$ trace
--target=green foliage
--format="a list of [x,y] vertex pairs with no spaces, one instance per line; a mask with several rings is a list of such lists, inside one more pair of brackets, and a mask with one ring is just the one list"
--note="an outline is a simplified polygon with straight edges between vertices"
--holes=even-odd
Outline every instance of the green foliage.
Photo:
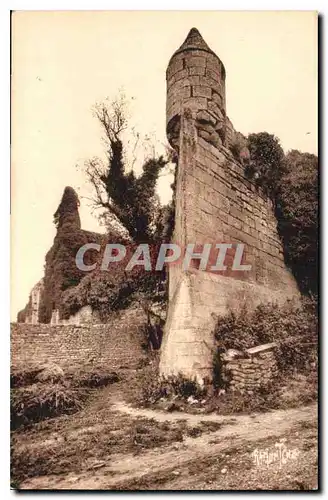
[[41,371],[43,369],[39,368],[36,368],[32,369],[26,369],[23,371],[18,371],[14,369],[13,369],[10,374],[10,387],[13,388],[18,388],[27,386],[37,382],[37,377]]
[[286,155],[286,171],[280,183],[276,201],[276,211],[278,222],[278,229],[284,246],[286,262],[292,270],[303,293],[318,294],[318,173],[318,158],[314,155],[293,150]]
[[159,273],[152,273],[140,271],[125,273],[122,265],[110,267],[110,271],[97,271],[90,273],[82,279],[78,286],[71,288],[62,294],[61,302],[59,307],[60,317],[66,319],[77,312],[82,307],[86,305],[90,305],[93,311],[97,311],[102,322],[107,321],[112,312],[128,307],[133,301],[139,298],[141,294],[145,297],[151,297],[152,301],[156,301],[156,293],[160,283]]
[[[54,239],[53,245],[46,255],[46,259],[44,281],[44,288],[41,294],[39,317],[39,321],[43,323],[49,323],[51,318],[52,311],[61,307],[62,294],[65,290],[76,287],[85,275],[85,272],[78,269],[75,260],[77,252],[81,246],[87,243],[102,243],[102,237],[95,233],[81,230],[78,210],[79,202],[78,198],[74,190],[70,187],[66,187],[61,201],[57,210],[54,215],[54,222],[57,228],[57,233]],[[85,262],[87,265],[97,261],[99,257],[95,250],[89,250],[85,255]]]
[[298,375],[292,376],[288,373],[279,376],[269,384],[263,385],[248,392],[227,391],[221,394],[217,393],[207,400],[204,410],[208,413],[215,412],[221,415],[241,413],[266,412],[275,409],[284,409],[306,405],[316,400],[318,393],[317,375],[314,369],[305,375]]
[[92,389],[105,386],[119,381],[119,376],[114,372],[106,372],[102,369],[96,368],[92,371],[87,372],[83,371],[72,374],[65,374],[61,368],[55,365],[46,365],[45,367],[37,369],[13,374],[11,378],[11,428],[15,429],[21,426],[28,425],[50,418],[56,417],[65,414],[71,414],[82,409],[84,402],[90,394]]
[[[173,232],[174,220],[174,202],[161,208],[156,191],[157,181],[160,173],[172,159],[169,152],[165,160],[163,156],[147,158],[142,165],[141,173],[138,177],[132,168],[128,168],[122,136],[127,127],[127,122],[124,98],[109,104],[102,104],[95,107],[95,114],[103,130],[108,161],[104,164],[100,159],[94,158],[86,162],[85,173],[94,190],[94,206],[103,209],[101,216],[108,222],[108,234],[103,237],[98,234],[82,230],[78,211],[79,201],[77,194],[71,187],[66,187],[61,201],[54,215],[54,220],[57,230],[53,245],[46,256],[44,287],[41,294],[39,321],[49,324],[53,310],[58,309],[62,318],[66,319],[87,304],[99,312],[101,318],[105,321],[110,313],[131,303],[137,293],[147,296],[155,293],[165,277],[165,273],[131,273],[127,276],[124,272],[124,264],[121,263],[105,272],[98,271],[86,274],[76,266],[75,258],[80,247],[87,243],[97,243],[103,245],[108,242],[121,243],[159,242],[169,240]],[[103,253],[90,250],[85,255],[85,264],[99,263]],[[19,321],[24,321],[31,308],[28,304],[25,309],[19,313]]]
[[156,230],[154,216],[158,209],[156,205],[157,201],[155,192],[158,176],[160,171],[167,163],[162,156],[158,158],[147,160],[142,169],[142,174],[137,178],[133,171],[125,174],[123,164],[119,160],[120,168],[111,168],[116,162],[114,151],[108,172],[102,178],[105,183],[111,209],[118,217],[123,226],[126,228],[133,241],[138,242],[145,242],[152,241]]
[[90,373],[85,373],[77,377],[76,384],[79,387],[83,387],[96,388],[103,387],[117,382],[121,379],[116,372],[111,372],[109,373],[102,370],[97,370]]
[[160,235],[159,227],[161,224],[162,212],[156,192],[157,181],[160,173],[170,161],[162,156],[147,158],[141,167],[141,173],[138,177],[132,168],[128,168],[123,140],[123,134],[128,126],[126,114],[126,103],[124,97],[109,104],[105,103],[100,104],[95,107],[95,115],[101,126],[104,136],[104,140],[108,158],[104,164],[100,159],[94,158],[85,162],[85,172],[88,180],[92,186],[95,194],[93,201],[95,207],[103,209],[101,216],[106,218],[112,224],[114,219],[127,231],[131,239],[135,242],[150,242],[156,240]]
[[77,286],[68,290],[62,295],[62,299],[59,311],[62,318],[67,319],[70,315],[74,314],[85,305],[89,305],[100,314],[102,321],[106,321],[108,315],[113,311],[126,307],[131,301],[131,290],[130,288],[133,283],[128,279],[124,280],[123,268],[121,272],[114,272],[111,268],[111,272],[107,271],[93,273],[89,273]]
[[229,349],[236,349],[244,351],[248,348],[255,347],[262,344],[273,342],[278,342],[277,357],[278,366],[281,371],[301,370],[307,370],[310,364],[317,362],[318,323],[316,302],[304,297],[300,306],[291,301],[287,301],[282,307],[275,304],[261,304],[253,311],[249,312],[246,307],[238,314],[231,312],[227,315],[218,319],[215,331],[215,337],[218,343],[219,352]]
[[207,390],[206,387],[200,387],[196,380],[191,380],[185,377],[181,374],[175,376],[174,375],[160,378],[156,377],[151,380],[142,388],[141,403],[145,404],[149,404],[157,402],[162,398],[167,399],[177,397],[185,400],[189,397],[192,396],[196,398],[203,398],[206,394]]
[[80,229],[81,225],[80,219],[78,211],[79,204],[79,200],[76,192],[70,186],[65,187],[62,199],[54,215],[54,222],[57,229],[67,227],[68,230],[71,230],[72,228],[76,228]]
[[71,387],[69,383],[65,382],[59,383],[50,383],[46,384],[40,383],[33,384],[27,387],[11,390],[11,426],[14,429],[22,425],[29,424],[65,413],[70,414],[82,408],[82,404],[88,395],[85,391]]
[[170,242],[173,236],[175,225],[176,194],[177,172],[178,160],[178,156],[174,150],[170,149],[168,153],[168,157],[169,157],[174,166],[173,172],[174,176],[174,180],[170,186],[172,190],[172,198],[171,202],[161,208],[160,216],[159,216],[156,229],[155,236],[156,241]]
[[293,150],[285,156],[277,138],[267,133],[258,134],[250,134],[248,138],[248,146],[250,153],[250,161],[245,171],[247,176],[254,180],[273,201],[278,222],[278,229],[284,248],[285,261],[292,271],[302,293],[318,295],[318,171],[318,158],[314,155]]
[[285,171],[284,153],[278,138],[273,135],[264,132],[262,133],[248,135],[247,145],[250,155],[250,162],[246,169],[246,173],[250,178],[255,179],[256,183],[263,189],[266,194],[272,198],[274,198],[281,179]]
[[[147,299],[151,300],[153,303],[165,300],[163,293],[163,283],[165,279],[165,271],[151,272],[145,271],[142,266],[136,266],[130,271],[126,273],[125,268],[127,263],[137,246],[131,244],[127,246],[127,257],[121,261],[116,263],[111,263],[109,269],[103,271],[98,267],[93,271],[86,274],[77,286],[71,287],[62,293],[59,308],[60,317],[66,319],[80,310],[82,306],[90,305],[93,311],[97,311],[102,322],[107,322],[108,319],[112,312],[128,307],[135,300],[143,301]],[[150,257],[153,270],[155,266],[154,260],[157,258],[157,246],[150,246]],[[103,253],[99,252],[98,258],[100,263]]]
[[[100,217],[105,220],[109,228],[121,226],[126,242],[129,240],[130,246],[143,242],[155,244],[157,242],[170,239],[173,230],[174,216],[174,203],[161,207],[156,192],[158,177],[171,159],[170,155],[147,158],[141,166],[141,174],[137,176],[134,169],[128,166],[123,139],[124,133],[128,126],[125,98],[109,103],[103,103],[95,107],[95,115],[101,126],[107,154],[106,163],[95,157],[85,162],[85,174],[94,191],[93,206],[103,210]],[[126,262],[122,262],[105,272],[96,271],[83,278],[81,282],[78,275],[74,288],[61,286],[62,298],[60,305],[60,316],[66,318],[75,313],[84,305],[89,305],[99,313],[102,321],[106,321],[111,312],[129,305],[138,295],[146,297],[155,295],[158,288],[165,277],[165,273],[146,273],[139,270],[127,273],[123,272]]]

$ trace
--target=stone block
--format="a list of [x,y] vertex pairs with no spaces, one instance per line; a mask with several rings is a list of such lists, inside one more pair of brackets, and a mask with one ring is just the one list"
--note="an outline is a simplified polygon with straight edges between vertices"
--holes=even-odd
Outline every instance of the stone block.
[[186,99],[190,97],[191,95],[191,87],[189,86],[184,86],[175,84],[170,88],[168,93],[168,97],[175,101],[182,99]]
[[182,69],[174,74],[174,81],[176,82],[182,79],[188,78],[188,71],[186,69]]
[[198,76],[189,76],[187,80],[185,81],[187,81],[189,85],[194,86],[196,85],[200,85],[200,77]]
[[211,97],[212,93],[211,88],[204,86],[196,85],[192,87],[192,92],[193,96],[198,97],[212,98]]
[[167,79],[169,79],[179,71],[183,69],[183,59],[174,59],[176,60],[172,61],[167,70]]
[[188,108],[192,110],[196,111],[204,109],[207,110],[207,99],[203,97],[193,97],[191,98],[186,100],[183,104],[184,108]]
[[219,61],[217,60],[207,60],[206,63],[206,69],[209,70],[213,71],[216,75],[217,74],[219,79],[221,79],[220,71],[221,69],[221,65]]
[[[212,99],[216,105],[217,104],[221,109],[223,105],[223,100],[220,94],[212,90]],[[223,119],[223,114],[222,117]]]
[[215,71],[211,68],[206,67],[205,75],[213,79],[214,81],[219,82],[220,82],[220,74],[216,71]]
[[201,76],[205,75],[205,66],[193,66],[188,68],[188,73],[190,76],[197,75]]
[[202,110],[198,113],[197,114],[197,120],[199,121],[208,122],[212,124],[213,125],[215,125],[216,121],[214,117],[209,112]]
[[204,140],[209,141],[211,137],[211,133],[207,132],[206,130],[200,129],[198,131],[199,136],[203,138]]
[[186,55],[185,61],[186,67],[204,67],[205,69],[206,63],[206,57],[188,55],[187,57]]
[[[180,81],[173,91],[169,91],[168,120],[178,112],[181,116],[181,140],[177,187],[176,238],[182,241],[191,241],[197,237],[196,241],[205,242],[212,241],[219,234],[223,241],[243,242],[247,247],[247,255],[254,269],[245,277],[234,275],[216,275],[195,270],[187,277],[191,281],[183,294],[180,287],[185,278],[183,274],[170,275],[170,298],[174,297],[174,303],[169,305],[169,318],[179,311],[178,302],[184,294],[190,295],[190,316],[192,320],[179,318],[179,331],[174,329],[174,321],[167,324],[165,335],[168,345],[172,340],[173,352],[164,341],[161,356],[161,373],[182,368],[185,373],[202,374],[211,364],[211,353],[200,352],[196,351],[184,356],[183,363],[179,361],[179,344],[173,340],[188,325],[193,330],[193,319],[195,326],[192,344],[199,334],[199,341],[208,341],[212,327],[212,314],[221,315],[229,309],[240,311],[244,303],[251,309],[261,302],[274,301],[282,302],[288,297],[297,295],[297,288],[284,266],[280,244],[270,240],[277,237],[275,220],[272,207],[265,198],[245,176],[243,166],[235,161],[226,147],[234,138],[241,137],[225,114],[224,68],[215,56],[198,50],[184,53],[185,63],[183,67],[177,63],[175,74],[168,81],[169,87]],[[230,384],[242,390],[243,386],[257,387],[260,382],[269,380],[274,372],[273,361],[270,356],[263,357],[255,353],[256,363],[228,363],[226,369],[234,377]],[[197,95],[179,98],[177,90],[191,87]],[[187,107],[192,111],[190,118],[183,112]],[[213,124],[218,127],[216,135],[210,131]],[[200,325],[199,316],[204,321]],[[195,127],[194,119],[199,120]]]
[[214,113],[214,115],[218,117],[222,117],[222,112],[217,104],[213,101],[208,101],[208,110]]

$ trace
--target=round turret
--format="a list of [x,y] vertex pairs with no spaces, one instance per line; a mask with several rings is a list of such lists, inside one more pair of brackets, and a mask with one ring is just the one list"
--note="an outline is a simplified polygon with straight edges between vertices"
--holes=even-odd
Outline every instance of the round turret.
[[193,112],[200,136],[217,146],[225,143],[226,104],[225,99],[225,69],[223,64],[214,52],[209,48],[196,28],[192,28],[183,44],[173,55],[169,63],[167,70],[167,133],[169,141],[173,147],[178,148],[178,135],[180,117],[183,108],[188,107]]

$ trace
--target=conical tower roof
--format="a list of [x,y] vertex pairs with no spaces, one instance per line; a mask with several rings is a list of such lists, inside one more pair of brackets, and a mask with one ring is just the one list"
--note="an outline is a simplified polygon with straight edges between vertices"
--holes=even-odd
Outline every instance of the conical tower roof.
[[210,53],[216,55],[214,56],[218,57],[209,47],[204,40],[197,28],[193,27],[189,32],[185,40],[178,50],[173,54],[173,56],[183,51],[190,50],[203,50]]

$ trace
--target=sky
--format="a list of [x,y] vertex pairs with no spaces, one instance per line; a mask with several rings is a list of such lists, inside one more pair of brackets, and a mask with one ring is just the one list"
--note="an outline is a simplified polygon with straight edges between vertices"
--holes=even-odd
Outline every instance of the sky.
[[[244,134],[267,131],[279,137],[284,150],[296,149],[317,154],[317,123],[318,119],[317,88],[317,18],[316,12],[278,11],[273,12],[185,11],[29,11],[16,11],[12,17],[11,222],[11,319],[15,320],[18,311],[26,305],[31,288],[43,275],[45,254],[51,247],[56,232],[52,220],[65,186],[71,185],[81,197],[80,213],[83,229],[102,231],[86,197],[91,193],[82,171],[75,166],[94,156],[104,156],[100,127],[92,113],[93,105],[106,99],[112,100],[123,90],[130,102],[131,125],[143,136],[148,135],[158,152],[162,152],[165,142],[166,67],[172,54],[182,43],[192,27],[196,27],[212,50],[219,56],[226,68],[227,113],[235,128]],[[166,175],[160,179],[158,191],[163,203],[169,200],[171,179]]]

